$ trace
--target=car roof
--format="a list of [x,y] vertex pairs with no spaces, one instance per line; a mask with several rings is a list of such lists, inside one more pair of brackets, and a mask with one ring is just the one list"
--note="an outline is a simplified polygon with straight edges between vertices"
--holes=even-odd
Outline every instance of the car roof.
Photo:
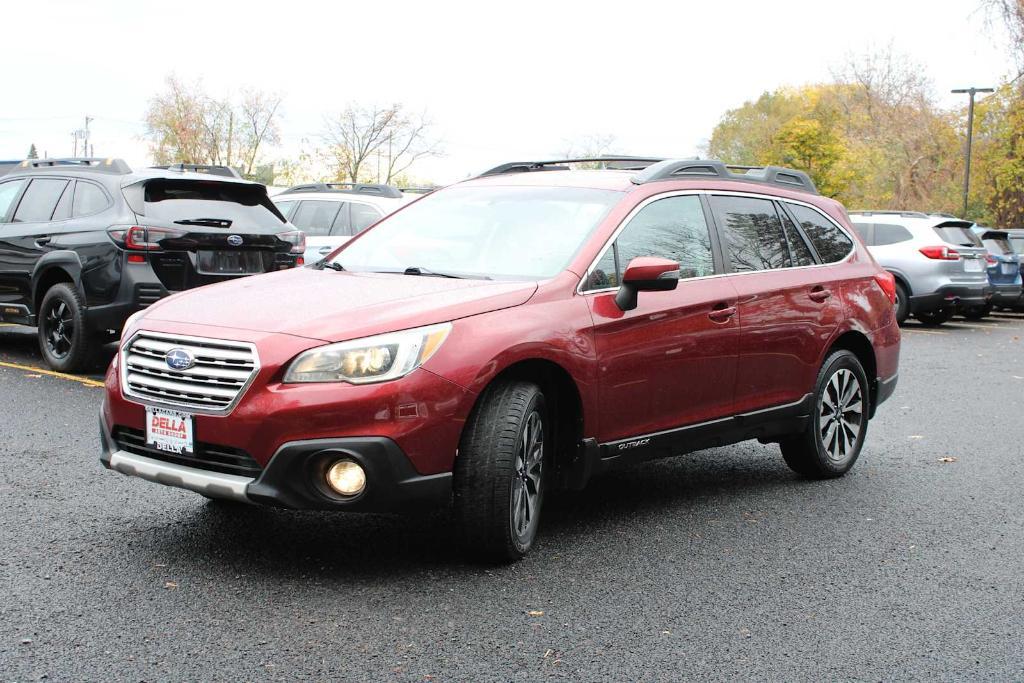
[[352,193],[324,192],[303,192],[299,193],[278,193],[270,198],[276,203],[287,201],[317,200],[343,202],[351,202],[386,206],[406,203],[420,196],[412,197],[404,196],[400,198],[381,197],[372,195]]
[[635,187],[630,178],[636,174],[636,170],[615,170],[603,169],[599,170],[579,169],[577,170],[554,170],[532,173],[510,173],[473,178],[459,183],[458,186],[517,186],[540,187],[570,187],[611,190],[626,192]]

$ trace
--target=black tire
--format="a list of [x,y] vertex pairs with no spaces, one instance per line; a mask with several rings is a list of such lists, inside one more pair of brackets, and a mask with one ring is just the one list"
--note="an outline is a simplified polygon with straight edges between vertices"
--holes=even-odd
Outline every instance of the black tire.
[[980,320],[990,315],[993,308],[991,304],[986,304],[986,305],[974,307],[967,309],[964,313],[964,317],[969,320]]
[[88,365],[92,357],[92,349],[86,332],[84,316],[85,306],[77,289],[71,283],[59,283],[52,286],[44,295],[38,310],[38,338],[40,351],[47,365],[56,371],[68,373],[79,372]]
[[952,316],[952,311],[949,309],[941,309],[939,310],[918,312],[914,314],[916,319],[924,325],[929,326],[938,326],[948,321]]
[[[784,460],[791,469],[803,476],[815,479],[833,478],[844,475],[858,459],[867,432],[870,403],[869,385],[863,368],[856,355],[847,350],[839,350],[830,354],[823,364],[816,381],[812,414],[805,432],[782,439],[780,445]],[[851,392],[848,388],[853,380],[857,381]]]
[[[464,549],[477,558],[488,561],[516,561],[528,553],[535,540],[550,467],[550,431],[544,395],[536,384],[527,381],[505,380],[492,385],[479,400],[464,429],[455,463],[453,480],[455,521]],[[527,432],[528,424],[534,431],[539,424],[539,447]],[[531,453],[524,452],[534,445]]]
[[896,322],[901,325],[906,321],[910,314],[909,307],[909,296],[904,285],[897,281],[895,285],[896,296],[895,309]]

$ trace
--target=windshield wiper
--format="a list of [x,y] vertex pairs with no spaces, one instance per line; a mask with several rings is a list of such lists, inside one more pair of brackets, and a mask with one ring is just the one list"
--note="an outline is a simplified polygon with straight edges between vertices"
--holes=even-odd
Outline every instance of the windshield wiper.
[[[424,276],[439,277],[457,279],[466,279],[466,276],[440,272],[417,266],[410,266],[404,270],[403,274],[408,275]],[[473,279],[484,279],[488,280],[492,278],[486,276],[474,276]]]
[[327,269],[331,269],[335,271],[343,271],[345,270],[341,264],[325,259],[319,262],[318,267],[320,270]]
[[232,225],[232,221],[227,219],[207,218],[197,218],[195,219],[187,219],[174,221],[175,224],[183,225],[209,227],[228,228]]

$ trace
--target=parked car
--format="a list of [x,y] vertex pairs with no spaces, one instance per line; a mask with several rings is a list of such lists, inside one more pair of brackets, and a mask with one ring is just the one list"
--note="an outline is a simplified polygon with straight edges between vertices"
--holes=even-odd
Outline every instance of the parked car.
[[1022,302],[1022,269],[1021,258],[1011,246],[1008,232],[975,225],[973,230],[988,251],[987,260],[988,264],[987,271],[992,292],[992,297],[989,304],[979,309],[967,312],[968,317],[983,317],[988,315],[993,307],[1006,308],[1014,308]]
[[317,265],[243,282],[225,283],[168,298],[131,318],[107,378],[102,413],[102,463],[115,471],[217,498],[302,509],[395,511],[452,505],[460,535],[469,551],[493,558],[516,559],[531,550],[547,495],[560,487],[581,488],[592,476],[621,466],[754,438],[779,444],[786,464],[806,478],[837,477],[848,471],[862,451],[869,419],[896,388],[900,335],[894,314],[895,283],[854,237],[841,204],[820,195],[802,172],[773,167],[736,172],[718,161],[638,160],[631,170],[557,170],[564,162],[514,162],[428,195],[358,235]]
[[854,228],[879,264],[895,277],[897,294],[897,319],[902,324],[911,314],[925,325],[940,325],[957,313],[972,313],[985,307],[991,298],[986,259],[987,251],[971,230],[972,223],[944,216],[902,211],[856,211],[849,214]]
[[37,326],[41,353],[49,367],[69,373],[84,367],[98,343],[116,340],[126,318],[171,293],[242,276],[291,268],[300,263],[305,239],[283,217],[266,196],[263,186],[239,179],[165,169],[145,169],[134,171],[121,159],[27,160],[0,180],[0,321]]
[[[1010,247],[1018,256],[1020,263],[1020,270],[1023,277],[1024,275],[1024,229],[1005,229]],[[1016,304],[1007,307],[1012,310],[1019,311],[1024,311],[1024,292],[1021,298]]]
[[272,200],[286,217],[306,234],[307,244],[305,259],[307,263],[315,263],[382,218],[411,201],[402,191],[390,185],[341,183],[315,183],[294,186],[274,196]]

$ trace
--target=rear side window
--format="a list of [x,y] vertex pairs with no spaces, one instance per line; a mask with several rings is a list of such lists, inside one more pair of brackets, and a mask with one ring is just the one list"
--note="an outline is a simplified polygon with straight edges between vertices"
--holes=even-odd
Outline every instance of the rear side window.
[[341,202],[333,201],[324,201],[309,200],[301,202],[290,222],[310,236],[329,236],[335,217],[341,206]]
[[350,210],[351,204],[347,202],[343,202],[339,211],[334,220],[330,234],[333,236],[348,236],[354,234],[351,229],[350,214]]
[[12,206],[14,200],[18,195],[24,185],[25,180],[12,180],[0,184],[0,222],[4,222]]
[[773,202],[758,197],[724,196],[711,196],[710,201],[715,220],[724,239],[723,246],[731,262],[733,271],[744,272],[783,268],[792,264],[781,223]]
[[145,215],[160,221],[171,223],[181,220],[215,219],[231,221],[233,230],[257,229],[276,230],[286,221],[267,196],[265,188],[261,185],[211,180],[189,180],[173,178],[159,178],[146,181],[143,194]]
[[351,203],[351,226],[353,234],[357,234],[370,226],[379,220],[382,215],[376,208],[365,204],[355,203]]
[[840,261],[850,254],[853,248],[853,241],[828,219],[818,211],[804,206],[787,203],[787,208],[792,212],[817,252],[823,263],[832,263]]
[[887,224],[876,224],[874,226],[874,245],[883,246],[907,241],[912,239],[912,233],[903,226]]
[[787,214],[784,211],[780,213],[785,234],[788,241],[792,258],[793,264],[797,266],[806,266],[815,264],[816,262],[812,253],[800,232]]
[[934,226],[933,229],[938,236],[946,242],[960,246],[973,247],[977,247],[982,246],[980,239],[971,231],[969,227],[958,225],[943,225]]
[[588,290],[619,286],[623,272],[632,259],[639,256],[655,256],[678,261],[680,265],[680,277],[685,279],[715,274],[710,235],[699,197],[692,194],[661,199],[648,204],[632,218],[595,266],[588,282]]
[[47,222],[51,220],[59,200],[68,184],[67,180],[41,178],[32,180],[19,203],[14,216],[14,222]]
[[865,245],[872,245],[869,241],[870,224],[860,223],[852,223],[853,229]]
[[109,203],[106,194],[97,186],[87,182],[82,181],[78,181],[75,188],[72,215],[76,217],[89,215],[97,213],[107,208]]

